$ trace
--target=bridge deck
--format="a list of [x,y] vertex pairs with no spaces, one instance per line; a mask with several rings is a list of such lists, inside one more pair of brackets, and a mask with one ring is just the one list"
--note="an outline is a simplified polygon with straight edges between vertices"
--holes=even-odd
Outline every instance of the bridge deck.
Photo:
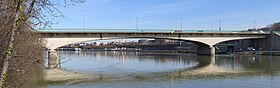
[[216,33],[212,32],[213,33],[207,32],[168,32],[170,33],[166,32],[63,32],[39,32],[42,36],[49,37],[98,37],[102,36],[111,37],[125,37],[134,36],[143,37],[160,36],[176,37],[180,36],[178,37],[257,37],[266,36],[270,34],[264,33],[245,33],[247,32],[241,33],[223,32]]
[[[139,32],[192,32],[190,33],[201,32],[199,33],[204,32],[202,33],[207,32],[211,32],[209,33],[214,32],[214,33],[221,32],[233,32],[237,33],[244,32],[249,32],[253,33],[251,32],[257,33],[261,31],[255,31],[239,30],[221,30],[223,31],[215,30],[184,30],[168,29],[39,29],[34,31],[43,32],[64,32],[62,33],[67,32],[134,32],[132,33]],[[262,31],[262,33],[270,33],[270,31]]]

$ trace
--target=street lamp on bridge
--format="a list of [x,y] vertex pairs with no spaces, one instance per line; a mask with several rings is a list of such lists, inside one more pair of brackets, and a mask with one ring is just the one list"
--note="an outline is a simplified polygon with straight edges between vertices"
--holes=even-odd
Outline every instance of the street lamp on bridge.
[[256,29],[256,21],[254,21],[254,29]]
[[180,21],[181,19],[181,26],[180,24],[181,32],[183,31],[182,28],[182,23],[183,19],[181,17]]
[[219,31],[221,31],[221,20],[219,20]]
[[138,32],[138,17],[136,17],[136,29]]

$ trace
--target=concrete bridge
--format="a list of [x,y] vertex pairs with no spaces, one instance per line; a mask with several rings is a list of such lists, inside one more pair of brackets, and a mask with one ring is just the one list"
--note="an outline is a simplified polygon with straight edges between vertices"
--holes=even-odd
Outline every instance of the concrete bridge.
[[95,31],[53,31],[37,30],[36,32],[40,34],[44,38],[46,46],[46,47],[50,49],[52,53],[50,54],[55,58],[56,58],[54,50],[59,47],[70,44],[74,43],[90,41],[97,40],[116,39],[127,38],[155,38],[166,39],[177,40],[193,42],[195,44],[199,46],[197,50],[198,54],[215,55],[215,48],[214,46],[219,43],[229,41],[236,40],[249,39],[266,38],[269,34],[270,33],[265,33],[245,32],[205,32],[201,31],[193,32],[185,32],[165,31],[161,32],[147,31],[138,31],[136,32],[130,31],[129,32],[123,31],[124,32],[118,31],[111,32],[107,31],[105,32]]

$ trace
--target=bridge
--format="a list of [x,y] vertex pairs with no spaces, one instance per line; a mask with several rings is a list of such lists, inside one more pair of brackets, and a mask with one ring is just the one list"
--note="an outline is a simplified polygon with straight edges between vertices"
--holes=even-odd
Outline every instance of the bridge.
[[172,30],[167,30],[141,29],[135,30],[137,29],[98,29],[100,30],[95,29],[89,30],[90,29],[64,30],[60,29],[58,30],[36,30],[37,33],[41,34],[42,38],[44,38],[47,49],[48,48],[52,51],[51,56],[55,56],[53,57],[56,58],[54,50],[59,47],[70,44],[74,43],[90,41],[97,40],[118,39],[125,38],[153,38],[166,39],[177,40],[193,42],[195,44],[199,46],[197,50],[197,54],[215,55],[215,45],[222,42],[230,41],[234,40],[251,39],[266,38],[270,33],[259,32],[237,31],[214,31],[192,30],[184,31]]

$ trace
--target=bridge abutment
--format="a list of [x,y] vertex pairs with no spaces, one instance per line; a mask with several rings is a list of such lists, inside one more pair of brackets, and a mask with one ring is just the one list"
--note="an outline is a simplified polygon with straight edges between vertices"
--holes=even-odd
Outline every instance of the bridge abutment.
[[48,49],[48,69],[52,69],[57,67],[57,54],[55,50],[50,49],[49,51]]

